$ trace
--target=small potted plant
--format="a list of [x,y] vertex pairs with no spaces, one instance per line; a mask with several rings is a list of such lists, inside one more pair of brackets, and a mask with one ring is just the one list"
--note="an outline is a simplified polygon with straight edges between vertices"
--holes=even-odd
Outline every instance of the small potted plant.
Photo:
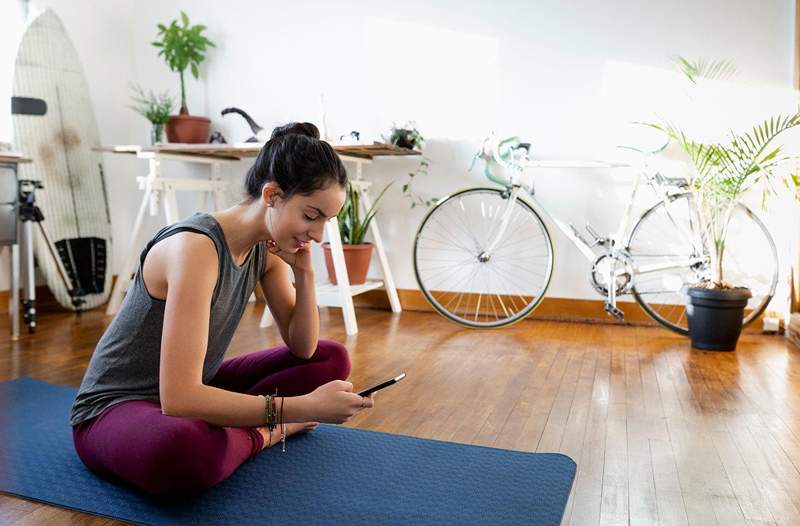
[[414,121],[409,121],[401,127],[399,129],[394,122],[391,129],[390,129],[388,141],[392,144],[402,148],[413,149],[421,149],[424,142],[424,139],[420,132],[416,129]]
[[163,24],[158,24],[158,36],[160,40],[152,42],[153,46],[159,48],[158,56],[162,57],[172,71],[179,73],[181,94],[181,105],[179,115],[172,115],[167,122],[167,135],[169,142],[190,143],[204,143],[208,141],[210,124],[210,118],[190,115],[186,104],[186,97],[184,73],[188,67],[195,79],[199,79],[199,66],[205,58],[206,49],[216,45],[203,35],[206,26],[202,25],[189,26],[189,17],[182,11],[180,24],[174,19],[168,27]]
[[[388,136],[383,139],[396,146],[403,148],[421,150],[424,143],[424,138],[419,130],[417,129],[414,121],[407,121],[403,126],[398,128],[394,122]],[[419,175],[427,175],[430,162],[428,158],[423,156],[417,168],[412,172],[408,172],[408,180],[402,187],[402,193],[411,200],[411,207],[422,206],[431,206],[436,200],[425,198],[415,193],[412,188],[415,177]]]
[[174,98],[166,91],[158,94],[150,90],[146,91],[140,86],[132,83],[130,87],[132,92],[131,100],[134,103],[128,107],[143,116],[151,123],[151,131],[150,140],[151,144],[163,143],[164,127],[168,121],[175,106]]
[[[792,158],[781,155],[782,148],[772,143],[780,134],[800,124],[800,112],[789,115],[773,117],[753,127],[752,131],[741,134],[731,131],[727,140],[710,144],[690,139],[684,132],[670,125],[654,124],[649,125],[664,132],[678,143],[689,158],[694,168],[694,174],[690,181],[690,187],[697,205],[697,220],[703,231],[709,258],[708,278],[686,289],[687,312],[689,331],[693,347],[706,350],[729,351],[734,350],[741,332],[744,310],[751,295],[750,289],[725,281],[724,255],[728,236],[738,234],[729,230],[732,214],[738,201],[758,183],[764,183],[767,188],[775,188],[778,168]],[[710,78],[714,73],[732,69],[723,62],[693,64],[681,58],[684,72],[693,83],[698,75]],[[784,182],[795,187],[795,178],[788,176]]]
[[[347,198],[337,217],[340,235],[342,242],[346,267],[350,284],[356,285],[365,283],[372,253],[373,245],[364,241],[369,226],[377,211],[377,206],[391,183],[383,189],[370,208],[362,215],[360,194],[352,185],[348,183]],[[337,284],[330,243],[326,242],[323,246],[327,271],[331,284]]]

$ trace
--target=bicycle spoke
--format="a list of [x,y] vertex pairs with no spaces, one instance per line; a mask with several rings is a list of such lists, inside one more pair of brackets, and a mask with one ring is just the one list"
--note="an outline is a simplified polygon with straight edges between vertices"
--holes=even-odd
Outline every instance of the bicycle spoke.
[[[512,284],[509,279],[509,278],[499,272],[495,269],[491,270],[502,280],[504,280],[510,284]],[[524,296],[519,295],[516,295],[522,300],[523,306],[529,302],[523,297]]]

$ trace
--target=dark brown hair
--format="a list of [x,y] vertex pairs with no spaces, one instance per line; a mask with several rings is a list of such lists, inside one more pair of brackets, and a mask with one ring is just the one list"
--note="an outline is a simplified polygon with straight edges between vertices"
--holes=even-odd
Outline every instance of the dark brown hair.
[[293,122],[274,129],[269,140],[261,150],[255,162],[248,172],[245,181],[246,194],[252,199],[258,199],[265,184],[269,182],[276,182],[286,199],[296,194],[308,195],[334,182],[344,188],[347,184],[347,176],[345,168],[333,148],[327,142],[320,140],[319,130],[314,124]]

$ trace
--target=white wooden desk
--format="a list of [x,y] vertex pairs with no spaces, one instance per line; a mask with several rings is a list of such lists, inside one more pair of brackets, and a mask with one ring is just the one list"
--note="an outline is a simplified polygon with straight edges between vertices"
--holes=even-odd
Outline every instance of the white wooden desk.
[[[221,164],[257,156],[262,144],[225,145],[213,144],[164,144],[155,146],[120,146],[97,149],[106,152],[135,155],[148,161],[149,169],[146,176],[138,177],[139,185],[144,194],[127,248],[124,263],[111,295],[106,314],[116,313],[134,273],[139,247],[139,240],[145,211],[155,216],[163,202],[167,225],[179,220],[176,197],[177,190],[198,192],[198,209],[205,210],[209,195],[216,210],[224,208],[223,193],[226,184],[221,178]],[[346,334],[354,334],[358,331],[352,296],[381,287],[386,290],[393,313],[402,311],[377,222],[372,220],[370,227],[383,276],[381,280],[371,280],[362,285],[350,285],[346,269],[337,219],[335,216],[326,223],[326,235],[331,247],[335,272],[338,284],[317,284],[317,301],[320,306],[333,306],[342,308]],[[376,156],[420,155],[416,152],[384,144],[376,143],[372,145],[334,146],[342,161],[355,166],[355,176],[350,180],[361,196],[361,203],[365,210],[372,206],[368,190],[371,183],[363,179],[363,165],[371,163]],[[161,163],[164,159],[210,165],[209,179],[163,178]],[[261,322],[262,327],[271,325],[272,320],[269,309],[265,309]]]

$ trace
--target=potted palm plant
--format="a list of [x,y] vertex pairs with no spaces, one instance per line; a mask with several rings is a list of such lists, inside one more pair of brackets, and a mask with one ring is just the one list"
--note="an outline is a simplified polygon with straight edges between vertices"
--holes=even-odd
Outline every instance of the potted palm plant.
[[[362,206],[359,192],[352,185],[348,184],[346,200],[337,217],[340,235],[342,242],[346,267],[350,284],[355,285],[365,283],[372,253],[373,245],[364,241],[368,229],[377,212],[377,206],[391,183],[383,189],[370,208],[362,216]],[[330,243],[326,242],[323,246],[327,271],[331,284],[337,284]]]
[[[767,189],[776,189],[775,179],[782,177],[787,185],[795,186],[796,178],[779,173],[779,168],[792,158],[782,154],[782,147],[774,144],[779,135],[800,124],[800,111],[786,116],[779,115],[766,120],[744,133],[730,132],[726,140],[710,144],[695,140],[673,125],[650,124],[674,139],[691,161],[694,172],[689,184],[697,206],[698,221],[702,230],[710,266],[707,278],[686,289],[687,312],[689,331],[693,347],[709,350],[727,351],[734,350],[742,329],[743,312],[751,295],[751,290],[725,280],[724,257],[728,238],[736,233],[729,230],[732,214],[738,201],[757,185],[764,184]],[[706,72],[707,76],[729,69],[719,62],[695,64],[681,59],[684,73],[692,80]]]
[[212,47],[216,45],[203,35],[206,25],[196,25],[190,26],[188,16],[182,10],[181,15],[181,22],[174,20],[167,26],[158,23],[158,36],[160,40],[152,42],[153,46],[159,48],[158,56],[162,57],[172,71],[178,72],[180,80],[181,105],[179,115],[170,116],[166,127],[168,142],[191,143],[204,143],[208,141],[210,124],[210,118],[189,115],[186,100],[184,72],[188,68],[195,79],[199,79],[199,67],[205,58],[206,47]]

